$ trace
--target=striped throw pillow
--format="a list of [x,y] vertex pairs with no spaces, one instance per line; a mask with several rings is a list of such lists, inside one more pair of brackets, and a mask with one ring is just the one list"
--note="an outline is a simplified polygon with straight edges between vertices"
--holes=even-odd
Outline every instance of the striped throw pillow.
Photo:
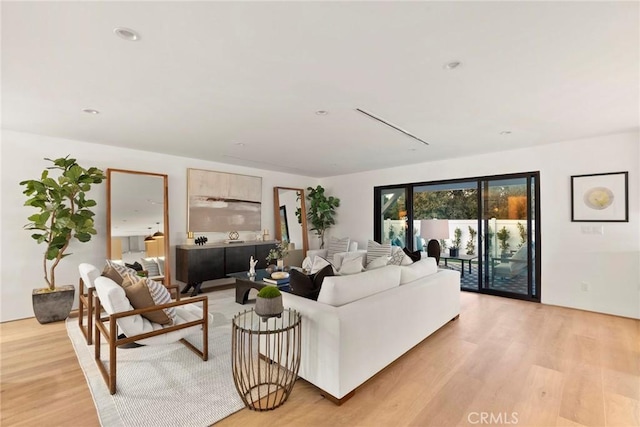
[[327,260],[333,260],[336,253],[347,252],[349,247],[350,240],[349,236],[341,239],[330,237],[327,253]]
[[378,258],[383,257],[391,257],[391,244],[389,243],[381,244],[372,240],[369,240],[367,246],[367,265]]
[[141,261],[144,270],[148,271],[148,276],[150,277],[161,276],[158,264],[155,258],[142,258]]
[[[122,285],[126,295],[130,302],[132,307],[139,309],[164,304],[171,302],[171,297],[168,289],[161,284],[150,279],[132,276],[128,276],[124,278]],[[142,316],[153,322],[165,325],[173,325],[176,318],[176,312],[175,307],[171,307],[142,314]]]

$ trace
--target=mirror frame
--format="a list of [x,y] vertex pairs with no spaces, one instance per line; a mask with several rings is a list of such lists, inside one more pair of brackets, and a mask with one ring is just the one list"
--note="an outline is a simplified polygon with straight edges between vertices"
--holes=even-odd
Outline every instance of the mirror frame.
[[168,175],[158,173],[137,171],[112,168],[106,170],[107,176],[106,185],[107,183],[107,255],[107,259],[111,259],[112,242],[111,227],[111,195],[112,191],[111,184],[112,181],[111,176],[113,172],[135,175],[143,175],[159,177],[163,179],[163,192],[164,198],[163,202],[164,234],[164,253],[165,259],[164,278],[163,282],[165,286],[171,285],[171,264],[169,234],[168,196]]
[[292,190],[300,193],[301,201],[301,211],[302,243],[303,257],[306,256],[308,249],[308,233],[304,189],[288,187],[274,187],[274,213],[275,235],[275,240],[281,241],[282,239],[280,216],[280,206],[278,190]]

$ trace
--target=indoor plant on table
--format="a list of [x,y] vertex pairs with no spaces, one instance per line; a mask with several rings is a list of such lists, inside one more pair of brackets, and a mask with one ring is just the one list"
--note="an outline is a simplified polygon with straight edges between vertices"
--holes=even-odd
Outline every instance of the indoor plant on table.
[[[43,171],[39,179],[26,180],[19,183],[26,188],[23,192],[28,198],[24,205],[36,208],[38,212],[28,217],[29,222],[24,229],[37,231],[30,236],[38,243],[45,243],[46,247],[43,256],[44,279],[48,287],[33,289],[32,296],[34,313],[39,323],[47,323],[67,319],[72,306],[75,290],[73,285],[56,286],[55,270],[61,260],[71,254],[65,254],[73,237],[81,242],[88,242],[96,232],[93,219],[94,214],[89,208],[96,206],[96,201],[86,198],[86,194],[91,188],[92,184],[100,184],[105,178],[103,171],[94,167],[86,169],[77,164],[76,159],[67,157],[47,160],[54,164]],[[58,171],[59,175],[55,178],[49,176],[49,171]]]
[[266,260],[268,264],[272,260],[276,260],[277,270],[283,270],[284,266],[284,259],[288,254],[288,242],[284,240],[277,243],[276,247],[270,250],[268,254]]

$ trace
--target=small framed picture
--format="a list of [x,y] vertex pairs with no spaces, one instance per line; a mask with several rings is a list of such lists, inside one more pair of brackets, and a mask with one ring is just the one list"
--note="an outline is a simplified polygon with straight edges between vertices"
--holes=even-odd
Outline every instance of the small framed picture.
[[615,172],[607,173],[571,176],[571,222],[629,222],[628,195],[628,172]]

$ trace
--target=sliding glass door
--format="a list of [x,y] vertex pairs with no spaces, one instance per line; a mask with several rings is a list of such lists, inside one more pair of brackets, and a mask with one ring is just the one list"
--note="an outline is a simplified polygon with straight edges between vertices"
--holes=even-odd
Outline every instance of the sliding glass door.
[[375,221],[374,240],[414,250],[427,251],[426,246],[429,240],[440,240],[440,268],[451,268],[461,271],[461,289],[536,301],[540,301],[539,229],[538,188],[539,172],[529,172],[516,174],[408,184],[375,188]]
[[480,290],[489,293],[512,296],[519,298],[539,300],[539,293],[536,284],[537,280],[536,253],[536,214],[537,174],[523,174],[515,176],[486,179],[481,181],[481,197],[482,207],[480,220],[482,233],[483,250],[480,279]]

